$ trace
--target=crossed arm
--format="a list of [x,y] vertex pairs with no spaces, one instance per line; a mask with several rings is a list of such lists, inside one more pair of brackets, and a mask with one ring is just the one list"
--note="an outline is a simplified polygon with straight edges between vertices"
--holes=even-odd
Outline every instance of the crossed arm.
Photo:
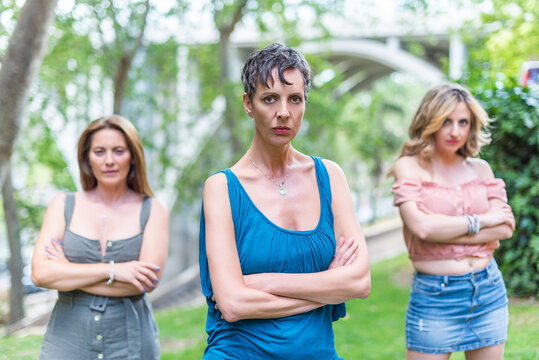
[[[480,232],[473,235],[468,235],[468,226],[464,216],[452,216],[433,213],[413,201],[408,201],[399,205],[399,211],[404,223],[412,233],[422,240],[441,243],[464,244],[481,244],[510,238],[515,228],[515,220],[510,206],[502,200],[492,198],[489,202],[489,209],[486,213],[478,215],[481,226]],[[402,161],[397,161],[394,170],[396,180],[403,178],[412,178],[416,177],[409,165]],[[486,179],[494,178],[492,171],[486,162],[482,162],[481,169],[479,175]]]
[[230,322],[250,318],[274,318],[292,315],[309,311],[324,305],[340,303],[353,298],[366,298],[370,290],[370,275],[366,245],[359,225],[356,219],[350,194],[343,174],[336,164],[328,162],[333,199],[332,206],[335,221],[334,225],[335,235],[339,240],[335,258],[328,270],[316,273],[294,274],[272,273],[255,274],[243,276],[238,256],[225,176],[221,174],[213,175],[206,183],[204,194],[204,209],[206,224],[206,250],[215,301],[225,320]]
[[38,286],[65,291],[79,289],[96,295],[109,296],[130,296],[153,290],[159,281],[168,253],[168,213],[166,209],[160,202],[152,200],[152,210],[143,237],[139,260],[114,264],[114,271],[115,280],[110,286],[106,284],[111,272],[111,265],[107,263],[82,264],[69,262],[64,254],[62,246],[63,235],[65,231],[64,208],[65,194],[61,193],[56,196],[47,209],[42,226],[34,251],[32,262],[32,280]]

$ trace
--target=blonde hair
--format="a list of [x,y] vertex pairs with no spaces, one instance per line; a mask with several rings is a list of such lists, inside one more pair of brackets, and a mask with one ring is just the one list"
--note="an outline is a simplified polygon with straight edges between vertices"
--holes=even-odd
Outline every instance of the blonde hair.
[[93,173],[89,163],[89,154],[93,135],[97,132],[103,129],[112,129],[120,131],[123,134],[132,158],[131,165],[127,178],[127,186],[134,191],[148,197],[153,197],[154,195],[149,184],[146,173],[146,167],[144,153],[142,143],[139,135],[134,125],[128,120],[118,115],[110,115],[92,121],[89,125],[83,132],[78,141],[78,160],[80,173],[81,185],[84,190],[91,190],[97,186],[97,180]]
[[429,90],[424,97],[414,117],[409,129],[409,134],[410,140],[406,141],[403,146],[399,157],[406,156],[416,155],[422,163],[429,165],[434,151],[434,133],[440,129],[447,118],[454,110],[460,102],[465,102],[471,114],[471,118],[470,129],[467,141],[456,153],[464,157],[473,157],[478,155],[482,146],[486,144],[490,143],[490,134],[488,128],[491,121],[488,115],[478,102],[467,89],[457,84],[451,83],[445,83],[434,87]]

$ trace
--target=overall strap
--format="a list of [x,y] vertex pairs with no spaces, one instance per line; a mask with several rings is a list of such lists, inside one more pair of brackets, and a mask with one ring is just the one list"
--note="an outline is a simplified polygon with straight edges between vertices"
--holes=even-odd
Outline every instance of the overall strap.
[[140,218],[141,233],[143,233],[148,220],[150,215],[152,198],[150,197],[146,197],[143,201],[141,209]]
[[67,229],[69,228],[73,213],[74,209],[75,201],[75,194],[72,192],[66,192],[65,203],[64,208],[65,228]]

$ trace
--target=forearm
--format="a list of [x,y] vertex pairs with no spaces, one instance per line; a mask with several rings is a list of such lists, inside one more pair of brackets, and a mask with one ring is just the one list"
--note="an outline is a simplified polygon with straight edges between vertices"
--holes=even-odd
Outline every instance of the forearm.
[[223,318],[229,322],[233,322],[246,319],[264,319],[285,317],[307,312],[325,305],[323,304],[307,300],[278,296],[254,289],[245,288],[235,291],[221,297],[217,296],[217,308],[221,311]]
[[106,285],[106,281],[102,281],[79,289],[94,295],[114,297],[118,297],[140,295],[141,291],[137,288],[131,284],[123,282],[115,281],[110,285]]
[[290,273],[266,273],[249,275],[245,277],[247,286],[252,287],[271,294],[276,295],[306,300],[328,304],[338,304],[356,298],[366,298],[370,290],[370,275],[368,268],[363,272],[359,272],[356,267],[352,266],[344,266],[316,273],[288,274]]
[[34,265],[32,273],[32,280],[36,286],[63,291],[69,291],[83,288],[101,282],[105,281],[109,278],[111,270],[111,265],[107,263],[98,263],[88,264],[72,263],[45,259]]
[[408,214],[401,214],[402,216],[404,225],[415,235],[422,240],[431,242],[450,243],[456,238],[466,236],[468,233],[468,226],[464,216],[452,216],[432,213],[428,214],[414,214],[413,217]]
[[492,227],[486,228],[481,229],[477,234],[472,235],[468,235],[457,237],[447,242],[449,243],[458,244],[467,244],[471,245],[478,244],[483,244],[499,240],[504,240],[510,238],[512,235],[512,229],[507,224],[503,224]]

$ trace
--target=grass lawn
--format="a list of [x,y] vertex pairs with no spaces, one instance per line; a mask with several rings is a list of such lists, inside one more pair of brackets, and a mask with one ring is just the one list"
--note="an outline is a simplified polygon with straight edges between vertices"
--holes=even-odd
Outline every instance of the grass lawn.
[[[334,324],[337,350],[340,356],[348,360],[365,359],[381,360],[386,359],[404,359],[404,317],[412,273],[410,263],[406,256],[401,256],[372,266],[372,292],[367,300],[354,300],[347,303],[348,315]],[[204,306],[188,309],[179,309],[156,312],[156,319],[159,325],[163,360],[181,359],[185,360],[201,358],[206,342],[206,335],[204,329],[206,310]],[[510,317],[508,338],[504,360],[539,360],[539,303],[520,300],[511,300],[509,310]],[[36,359],[42,336],[32,336],[0,338],[0,359]],[[452,355],[451,360],[461,360],[465,358],[462,353]]]

